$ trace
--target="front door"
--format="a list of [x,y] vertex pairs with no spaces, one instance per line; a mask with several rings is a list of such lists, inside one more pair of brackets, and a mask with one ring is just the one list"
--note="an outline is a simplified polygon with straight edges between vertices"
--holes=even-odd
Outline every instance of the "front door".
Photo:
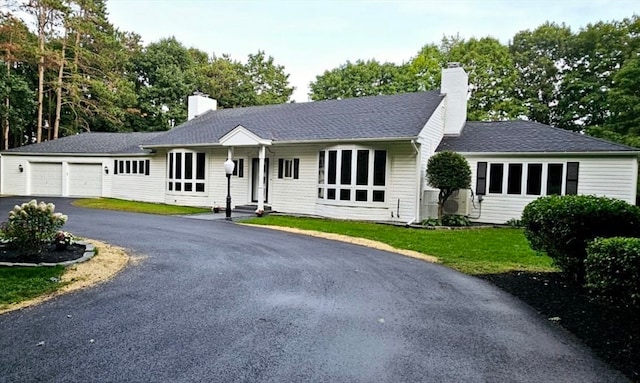
[[[259,178],[259,158],[252,158],[252,179],[251,194],[252,202],[258,202]],[[264,203],[268,202],[268,191],[269,169],[269,159],[265,157],[264,162]]]

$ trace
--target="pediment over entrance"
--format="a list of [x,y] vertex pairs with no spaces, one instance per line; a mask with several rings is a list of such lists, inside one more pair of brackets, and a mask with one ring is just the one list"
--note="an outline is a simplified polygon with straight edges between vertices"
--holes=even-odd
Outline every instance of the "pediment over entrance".
[[272,144],[272,140],[262,138],[258,136],[249,130],[240,125],[239,125],[228,133],[222,137],[221,137],[219,141],[221,145],[226,146],[249,146],[270,145]]

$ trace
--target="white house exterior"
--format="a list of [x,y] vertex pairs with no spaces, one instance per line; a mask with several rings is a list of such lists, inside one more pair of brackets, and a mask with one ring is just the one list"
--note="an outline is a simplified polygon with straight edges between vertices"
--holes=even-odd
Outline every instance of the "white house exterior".
[[519,217],[524,206],[541,195],[574,193],[604,195],[635,203],[638,150],[528,121],[493,122],[489,123],[466,122],[467,76],[462,68],[454,66],[443,70],[442,91],[427,92],[304,103],[217,110],[215,101],[197,95],[189,99],[189,121],[167,132],[155,133],[87,133],[5,151],[0,155],[0,194],[46,196],[97,196],[195,206],[224,205],[227,185],[223,164],[228,157],[236,162],[231,189],[233,205],[253,205],[258,209],[270,208],[278,212],[348,219],[413,223],[434,215],[436,193],[425,182],[426,162],[436,151],[453,150],[462,153],[468,160],[473,171],[472,191],[460,193],[449,202],[445,210],[450,213],[465,214],[480,222],[501,223]]

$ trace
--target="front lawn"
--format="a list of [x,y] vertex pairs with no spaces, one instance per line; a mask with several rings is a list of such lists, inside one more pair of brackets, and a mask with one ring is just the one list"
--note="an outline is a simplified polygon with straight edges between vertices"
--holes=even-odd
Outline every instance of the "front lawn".
[[60,266],[54,267],[0,267],[0,309],[4,309],[10,304],[22,301],[55,291],[65,285],[59,281],[66,268]]
[[75,206],[89,208],[112,210],[162,215],[181,215],[203,213],[211,212],[210,209],[204,208],[153,203],[123,200],[110,198],[92,198],[90,199],[81,199],[71,202]]
[[250,219],[242,222],[254,224],[280,226],[334,233],[380,241],[396,248],[412,250],[437,257],[442,264],[468,274],[495,274],[518,270],[536,272],[557,271],[550,258],[545,255],[540,255],[531,250],[521,230],[510,228],[493,228],[450,230],[425,230],[362,222],[280,216],[271,216]]

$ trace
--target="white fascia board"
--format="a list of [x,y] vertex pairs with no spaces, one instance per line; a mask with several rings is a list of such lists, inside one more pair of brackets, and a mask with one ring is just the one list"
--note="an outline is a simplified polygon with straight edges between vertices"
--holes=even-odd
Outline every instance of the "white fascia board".
[[371,138],[338,139],[330,139],[308,140],[298,140],[278,141],[274,142],[274,145],[310,144],[346,144],[350,143],[371,142],[396,142],[417,140],[418,138],[416,135],[411,137],[393,137]]
[[219,139],[219,143],[223,146],[252,146],[267,145],[267,146],[272,144],[272,140],[264,139],[252,132],[248,129],[244,128],[242,125],[238,125],[228,133]]
[[60,157],[146,157],[150,155],[150,153],[106,153],[102,154],[96,153],[42,153],[20,152],[3,152],[2,155],[9,156],[37,156]]
[[640,151],[593,151],[589,152],[457,152],[463,156],[476,157],[518,157],[516,156],[525,157],[560,157],[564,156],[569,157],[576,157],[578,156],[583,157],[588,156],[599,157],[604,156],[635,157],[640,156]]

